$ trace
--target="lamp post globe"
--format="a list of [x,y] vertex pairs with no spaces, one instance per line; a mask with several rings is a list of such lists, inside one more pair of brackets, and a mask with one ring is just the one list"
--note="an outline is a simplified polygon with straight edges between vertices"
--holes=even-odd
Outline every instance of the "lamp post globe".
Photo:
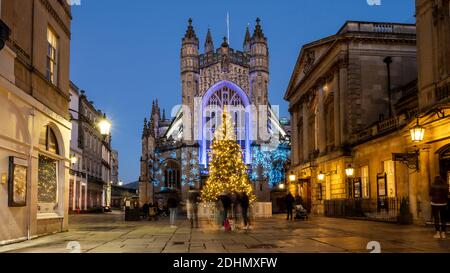
[[111,123],[106,117],[105,113],[100,121],[98,125],[100,130],[101,135],[106,136],[110,135]]

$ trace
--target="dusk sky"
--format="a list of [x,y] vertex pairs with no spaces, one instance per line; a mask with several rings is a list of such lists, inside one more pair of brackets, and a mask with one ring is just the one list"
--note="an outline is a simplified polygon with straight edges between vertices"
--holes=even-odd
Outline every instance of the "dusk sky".
[[181,90],[179,60],[181,40],[186,30],[188,17],[192,17],[195,30],[199,39],[202,52],[207,30],[210,26],[216,48],[221,44],[222,39],[226,34],[226,13],[230,14],[230,39],[232,48],[242,50],[245,28],[249,23],[252,32],[256,17],[260,17],[264,33],[268,39],[270,54],[270,75],[269,98],[272,105],[280,105],[280,115],[288,118],[287,104],[283,99],[291,74],[302,45],[335,33],[348,20],[375,21],[406,23],[414,23],[414,0],[381,0],[381,6],[369,6],[366,0],[308,0],[286,1],[276,0],[240,1],[235,0],[221,1],[159,1],[137,0],[128,1],[110,0],[81,0],[81,5],[73,7],[71,59],[71,80],[81,89],[85,90],[89,99],[93,101],[96,107],[106,112],[113,122],[113,147],[119,151],[119,176],[125,183],[138,181],[143,119],[150,115],[152,100],[158,98],[161,107],[170,113],[173,106],[181,102]]

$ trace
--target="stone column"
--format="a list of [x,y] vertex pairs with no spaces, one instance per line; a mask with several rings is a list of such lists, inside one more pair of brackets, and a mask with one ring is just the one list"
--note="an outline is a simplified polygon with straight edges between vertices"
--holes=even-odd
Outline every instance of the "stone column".
[[319,94],[318,99],[318,132],[315,133],[318,134],[317,140],[318,138],[318,147],[320,154],[326,153],[326,122],[325,115],[324,96],[324,92],[325,94],[323,83],[321,83],[318,90]]
[[418,185],[422,212],[423,221],[427,221],[432,219],[431,215],[430,198],[429,193],[431,181],[430,164],[431,164],[430,159],[430,151],[428,147],[420,151],[419,161],[420,167],[419,175],[420,185]]
[[314,139],[310,140],[309,137],[309,133],[308,118],[309,114],[308,111],[307,102],[304,102],[302,108],[303,128],[303,150],[302,152],[303,156],[303,160],[306,161],[309,159],[309,141],[314,141]]
[[347,68],[345,62],[341,61],[339,64],[339,91],[338,89],[339,97],[339,109],[340,125],[339,132],[340,130],[340,135],[341,143],[345,143],[347,140],[347,128],[346,128],[348,123],[346,120],[346,110],[345,112],[346,107],[347,85]]
[[337,69],[334,74],[332,86],[333,90],[334,118],[334,132],[335,136],[334,137],[335,139],[334,144],[335,142],[335,147],[339,147],[342,145],[341,138],[341,129],[340,104],[339,76],[339,72]]
[[292,157],[292,161],[293,165],[297,165],[299,162],[299,150],[300,150],[298,138],[299,138],[299,134],[297,125],[298,123],[298,108],[297,110],[295,105],[291,111],[292,120],[291,123],[292,137],[291,135],[292,146],[291,144],[292,153],[291,151]]

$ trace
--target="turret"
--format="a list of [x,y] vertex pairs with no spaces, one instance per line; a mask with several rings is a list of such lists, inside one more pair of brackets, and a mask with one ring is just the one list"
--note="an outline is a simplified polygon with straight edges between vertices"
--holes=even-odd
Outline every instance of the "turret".
[[192,19],[189,19],[188,23],[189,23],[188,27],[186,31],[185,35],[182,40],[181,57],[181,74],[185,73],[190,72],[198,73],[199,69],[198,55],[199,44],[199,40],[192,25]]
[[144,124],[143,128],[142,137],[143,138],[147,137],[148,133],[148,125],[147,120],[148,119],[144,118]]
[[250,34],[249,27],[247,26],[245,35],[244,40],[243,47],[243,51],[247,53],[250,53],[250,51],[251,38]]
[[[251,96],[252,102],[258,107],[258,111],[264,110],[268,112],[268,95],[269,73],[269,57],[267,41],[260,24],[261,20],[257,17],[256,24],[253,35],[250,40],[250,74]],[[258,128],[263,128],[267,127],[267,113],[263,112],[259,112],[258,123]],[[258,131],[258,139],[262,141],[265,137],[263,131]]]
[[158,101],[157,100],[152,103],[152,109],[150,117],[149,125],[148,126],[150,133],[150,135],[154,137],[158,137],[158,132],[160,117],[160,109],[158,103]]
[[[193,109],[194,105],[194,97],[198,94],[199,76],[199,40],[196,35],[194,28],[192,25],[192,19],[188,19],[188,28],[182,40],[181,57],[181,70],[182,92],[182,105],[188,109]],[[186,140],[191,140],[194,132],[193,126],[186,126],[183,130],[183,138]],[[190,124],[190,121],[193,120],[193,113],[183,113],[183,124]]]
[[258,17],[256,20],[256,24],[254,32],[250,42],[250,51],[251,55],[250,68],[250,72],[259,71],[269,73],[268,60],[269,55],[268,53],[267,38],[265,37],[260,24],[261,21]]
[[210,29],[208,29],[208,30],[205,43],[204,48],[205,53],[214,52],[214,46],[212,37]]

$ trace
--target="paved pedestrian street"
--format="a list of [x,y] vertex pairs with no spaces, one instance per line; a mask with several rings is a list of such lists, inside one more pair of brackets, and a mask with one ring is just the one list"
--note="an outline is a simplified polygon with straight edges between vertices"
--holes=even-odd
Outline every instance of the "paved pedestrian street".
[[232,232],[221,231],[207,221],[202,221],[199,229],[191,229],[188,221],[179,219],[177,228],[170,228],[167,217],[156,221],[124,222],[124,215],[116,212],[111,214],[85,215],[74,215],[70,217],[70,231],[38,238],[33,240],[0,247],[0,252],[31,253],[66,253],[77,251],[92,253],[246,253],[311,253],[324,252],[328,253],[345,252],[370,252],[367,248],[367,244],[371,241],[376,241],[380,243],[382,252],[393,253],[402,252],[450,252],[450,239],[444,240],[433,239],[433,229],[429,227],[415,226],[402,226],[393,224],[365,221],[318,217],[313,217],[307,221],[287,222],[282,215],[276,215],[269,219],[258,219],[253,222],[253,229],[249,230],[238,229]]

